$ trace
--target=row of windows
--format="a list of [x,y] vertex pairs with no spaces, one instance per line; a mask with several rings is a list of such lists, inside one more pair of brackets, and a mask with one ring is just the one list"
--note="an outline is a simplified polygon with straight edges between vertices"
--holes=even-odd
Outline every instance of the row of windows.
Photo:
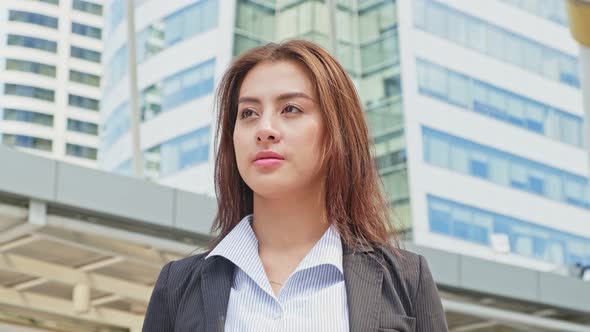
[[[18,46],[37,49],[44,51],[55,53],[57,52],[57,42],[47,40],[39,38],[19,35],[9,34],[7,38],[7,45],[12,46]],[[70,51],[70,55],[73,57],[93,62],[100,63],[101,56],[100,52],[95,51],[75,46],[71,46]]]
[[68,97],[68,104],[71,106],[82,108],[95,111],[99,111],[99,101],[95,99],[71,94],[69,94]]
[[38,74],[50,77],[56,77],[56,66],[46,64],[29,61],[14,59],[7,58],[5,64],[5,69],[9,70],[27,72]]
[[524,191],[581,208],[590,209],[590,189],[587,178],[533,161],[502,151],[475,143],[431,129],[423,127],[422,133],[424,144],[424,158],[427,163],[460,173],[472,176],[500,185]]
[[[0,109],[1,117],[3,120],[23,122],[51,127],[53,126],[54,119],[53,115],[31,111],[18,109],[6,108],[8,109]],[[68,119],[67,126],[67,130],[93,135],[98,135],[98,127],[96,124],[78,120]]]
[[[141,63],[170,46],[199,34],[210,30],[217,26],[218,8],[218,0],[204,0],[183,8],[159,21],[152,24],[136,34],[137,44],[137,63]],[[105,83],[105,90],[113,87],[125,74],[127,70],[127,62],[128,52],[127,45],[122,45],[115,53],[111,59],[109,65],[109,70],[106,74]]]
[[67,128],[68,130],[86,134],[94,135],[98,135],[98,128],[97,124],[78,120],[72,119],[68,119],[67,124]]
[[102,16],[103,10],[103,6],[99,4],[87,1],[81,0],[74,0],[72,5],[73,9],[100,16]]
[[101,59],[101,55],[100,52],[95,51],[79,47],[73,46],[71,46],[70,53],[72,57],[84,60],[93,62],[100,63]]
[[72,23],[71,29],[72,33],[73,33],[85,36],[92,38],[99,39],[99,41],[102,37],[102,30],[99,28],[79,23],[73,22]]
[[[145,150],[143,155],[145,174],[147,177],[155,179],[171,175],[188,168],[193,167],[204,162],[207,162],[209,153],[209,144],[211,132],[209,126],[207,126],[182,135]],[[131,160],[127,161],[118,166],[114,171],[118,173],[131,174]]]
[[9,95],[25,97],[37,99],[52,102],[55,100],[55,92],[52,90],[36,87],[24,85],[5,83],[4,86],[4,94]]
[[[177,73],[173,74],[162,81],[153,84],[147,87],[140,92],[140,117],[142,122],[150,120],[159,114],[170,110],[187,102],[201,97],[211,93],[214,87],[214,76],[215,60],[213,59]],[[121,135],[128,131],[130,124],[128,115],[127,102],[125,102],[114,110],[104,124],[104,147],[107,148],[113,144]]]
[[26,110],[7,108],[5,109],[0,109],[0,111],[2,114],[2,119],[5,120],[23,122],[51,127],[53,126],[53,115],[36,112]]
[[19,46],[28,48],[32,48],[44,51],[55,53],[57,52],[57,44],[56,42],[34,37],[12,34],[8,34],[7,39],[7,46]]
[[517,7],[523,10],[554,22],[567,27],[568,25],[568,20],[564,0],[499,0],[513,6]]
[[[31,136],[10,134],[1,134],[1,143],[8,146],[12,146],[30,148],[49,152],[52,151],[52,140],[35,137]],[[97,149],[76,144],[66,143],[66,154],[72,156],[88,159],[95,160],[97,159]]]
[[541,134],[564,143],[582,147],[584,143],[583,136],[583,118],[570,114],[549,106],[459,73],[423,60],[417,59],[418,84],[419,92],[433,97],[451,104],[456,105],[536,133]]
[[58,18],[50,16],[35,13],[13,10],[9,10],[9,21],[21,22],[33,24],[51,28],[57,29],[58,25]]
[[55,5],[59,5],[59,0],[35,0],[35,1],[51,4]]
[[69,80],[75,82],[88,85],[90,86],[99,87],[100,85],[100,76],[92,74],[81,72],[74,70],[70,70],[69,75]]
[[579,263],[586,265],[590,264],[590,239],[585,238],[504,215],[499,214],[433,196],[428,195],[428,205],[429,225],[432,232],[491,247],[491,235],[504,234],[508,238],[510,252],[528,257],[547,261],[552,263],[572,265]]
[[83,158],[92,160],[96,160],[97,158],[97,149],[95,148],[80,145],[68,143],[66,143],[66,155],[68,155]]
[[580,87],[578,72],[578,63],[575,57],[538,43],[524,37],[471,16],[465,14],[432,0],[415,0],[414,5],[414,22],[415,26],[437,36],[525,69],[546,77],[574,87]]
[[2,134],[2,142],[4,145],[22,147],[35,149],[43,151],[52,151],[52,141],[48,139],[39,138],[30,136],[9,134]]

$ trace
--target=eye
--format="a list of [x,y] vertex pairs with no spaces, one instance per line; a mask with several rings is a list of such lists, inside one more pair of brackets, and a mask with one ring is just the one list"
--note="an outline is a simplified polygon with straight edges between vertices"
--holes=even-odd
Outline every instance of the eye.
[[292,105],[288,105],[283,109],[282,113],[298,113],[302,112],[302,110],[296,106]]
[[240,114],[240,118],[243,119],[247,118],[251,116],[255,113],[254,110],[247,108],[249,109],[246,109],[242,110]]

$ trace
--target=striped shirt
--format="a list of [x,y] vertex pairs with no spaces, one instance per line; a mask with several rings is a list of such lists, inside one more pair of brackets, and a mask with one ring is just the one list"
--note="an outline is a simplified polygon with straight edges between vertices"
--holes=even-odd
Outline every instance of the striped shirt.
[[295,332],[332,331],[349,331],[347,298],[342,261],[342,243],[336,229],[331,226],[300,263],[284,284],[278,295],[275,296],[267,277],[258,253],[258,241],[251,227],[252,215],[248,215],[209,253],[206,258],[217,255],[222,256],[231,261],[236,267],[231,288],[225,323],[225,331],[291,331]]

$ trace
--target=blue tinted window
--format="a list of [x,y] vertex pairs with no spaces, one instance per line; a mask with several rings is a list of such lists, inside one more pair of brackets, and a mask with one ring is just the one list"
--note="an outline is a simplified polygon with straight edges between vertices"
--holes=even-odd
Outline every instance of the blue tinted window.
[[[414,0],[415,26],[437,36],[473,49],[495,58],[512,64],[546,77],[574,87],[580,87],[580,82],[577,70],[577,61],[574,56],[566,54],[494,25],[451,8],[433,0]],[[449,28],[450,24],[454,24],[460,20],[463,24],[460,34],[467,33],[467,38],[457,36],[458,30]]]
[[90,26],[83,24],[72,22],[71,30],[73,33],[93,38],[101,40],[102,36],[102,32],[100,28]]
[[55,29],[57,29],[58,25],[58,18],[49,16],[35,13],[13,10],[9,10],[9,21],[14,21],[28,23],[38,25]]
[[68,143],[66,145],[66,154],[72,156],[93,160],[97,160],[97,149],[95,148],[80,145]]
[[[207,161],[209,153],[209,144],[211,132],[209,125],[190,132],[169,140],[144,151],[143,156],[145,172],[146,176],[153,178],[165,177]],[[131,161],[127,160],[118,166],[115,170],[115,172],[126,174],[131,174]]]
[[37,124],[50,127],[53,126],[53,115],[30,111],[18,109],[6,108],[8,109],[3,109],[2,115],[2,119],[5,120],[23,122]]
[[104,137],[102,141],[103,147],[103,151],[109,147],[124,134],[129,131],[130,125],[130,117],[128,107],[128,102],[124,102],[113,110],[106,120],[102,129],[103,134],[104,132]]
[[13,34],[8,34],[7,39],[7,45],[12,46],[18,46],[37,49],[49,52],[56,53],[57,49],[57,44],[56,42],[43,39],[39,38],[25,36]]
[[[492,148],[478,144],[428,128],[423,127],[424,153],[424,160],[430,164],[452,170],[456,172],[481,178],[496,184],[510,187],[590,210],[590,203],[588,199],[590,193],[587,178]],[[460,160],[469,160],[469,167],[465,168],[461,164]],[[452,162],[441,162],[441,160],[452,160]]]
[[9,134],[2,134],[2,139],[1,143],[10,146],[14,146],[35,149],[45,151],[52,151],[52,141],[48,139],[39,138],[30,136]]
[[93,62],[100,63],[101,59],[101,55],[100,52],[95,51],[79,47],[73,46],[71,46],[71,56],[77,58]]
[[52,90],[36,87],[17,84],[4,84],[4,95],[10,95],[19,96],[38,99],[53,102],[55,98],[55,92]]
[[568,26],[568,22],[565,5],[565,2],[561,0],[529,0],[525,1],[517,0],[500,0],[500,1],[519,8],[525,11],[538,16],[567,27]]
[[46,64],[29,61],[14,59],[6,59],[5,65],[5,69],[33,73],[47,76],[52,77],[56,76],[56,66]]
[[164,109],[168,110],[180,105],[188,101],[211,93],[213,88],[215,60],[211,60],[168,77],[164,82],[163,91],[163,105]]
[[95,99],[71,94],[69,94],[68,97],[68,101],[69,105],[90,110],[97,111],[99,110],[99,101]]
[[[137,46],[137,62],[141,63],[162,51],[166,47],[188,39],[202,33],[210,30],[216,27],[218,23],[218,0],[205,0],[189,5],[166,17],[163,20],[150,25],[136,34]],[[107,91],[111,88],[126,74],[127,68],[127,46],[123,45],[116,51],[114,56],[110,59],[105,81]],[[111,9],[118,5],[116,0]]]
[[[463,204],[431,195],[428,195],[428,218],[431,232],[453,237],[479,244],[490,246],[489,237],[493,234],[505,234],[508,238],[511,252],[517,254],[560,264],[574,264],[578,262],[585,264],[590,264],[590,239],[581,237],[552,228],[547,227],[530,222]],[[483,222],[472,219],[457,219],[452,216],[463,214],[479,215]]]
[[417,59],[418,89],[420,93],[457,106],[471,110],[480,114],[548,137],[555,140],[580,147],[583,147],[583,118],[503,89],[421,59]]
[[72,6],[73,4],[73,9],[74,9],[92,14],[100,16],[102,15],[103,8],[102,5],[95,3],[87,1],[81,0],[74,0]]
[[126,1],[120,0],[115,0],[110,2],[111,6],[108,15],[108,31],[114,31],[121,22],[126,12]]
[[[157,82],[140,91],[140,118],[142,122],[148,121],[163,112],[167,112],[176,107],[191,100],[199,98],[209,94],[213,91],[213,79],[215,63],[214,59],[205,62],[171,75],[161,82]],[[103,148],[106,149],[112,145],[115,141],[129,130],[130,126],[128,107],[128,103],[124,102],[115,109],[109,116],[105,122],[103,130],[104,131]]]
[[92,135],[98,135],[98,127],[96,124],[88,122],[72,119],[68,119],[67,126],[68,130]]

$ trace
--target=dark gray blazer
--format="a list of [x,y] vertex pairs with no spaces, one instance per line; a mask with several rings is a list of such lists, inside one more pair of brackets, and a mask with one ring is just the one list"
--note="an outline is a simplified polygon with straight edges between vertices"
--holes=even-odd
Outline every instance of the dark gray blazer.
[[[447,324],[439,295],[426,261],[424,257],[400,249],[397,254],[383,248],[375,249],[369,248],[352,252],[343,243],[343,264],[348,303],[350,332],[374,332],[383,331],[396,332],[432,332],[447,331]],[[162,270],[155,285],[147,311],[143,327],[143,332],[155,332],[174,331],[178,332],[199,331],[214,332],[223,331],[224,323],[234,271],[234,264],[219,255],[204,260],[208,252],[168,263]]]

